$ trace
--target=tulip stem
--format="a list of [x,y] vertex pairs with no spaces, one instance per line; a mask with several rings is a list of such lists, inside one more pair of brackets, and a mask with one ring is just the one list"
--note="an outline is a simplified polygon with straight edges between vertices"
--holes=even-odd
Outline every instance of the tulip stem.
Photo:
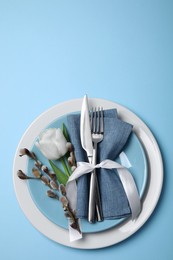
[[69,172],[66,164],[65,161],[64,157],[61,157],[60,160],[61,162],[65,172],[68,177],[70,177],[70,173]]

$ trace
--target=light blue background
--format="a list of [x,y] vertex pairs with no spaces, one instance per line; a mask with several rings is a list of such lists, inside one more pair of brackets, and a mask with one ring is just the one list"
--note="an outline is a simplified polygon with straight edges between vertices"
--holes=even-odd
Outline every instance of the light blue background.
[[[131,0],[114,1],[108,0],[92,0],[85,1],[61,0],[0,0],[0,88],[1,92],[0,105],[1,130],[0,161],[1,172],[0,191],[0,259],[4,260],[31,259],[90,259],[147,260],[173,260],[172,244],[173,238],[173,148],[173,121],[172,117],[173,103],[173,1],[165,0]],[[76,98],[81,98],[86,93],[91,97],[105,98],[119,103],[126,106],[143,119],[153,132],[157,139],[163,155],[165,167],[165,174],[163,190],[159,203],[154,213],[144,226],[130,238],[119,244],[105,249],[90,251],[70,249],[49,240],[33,228],[20,209],[15,196],[12,180],[12,167],[15,150],[22,135],[26,129],[38,115],[57,103]]]

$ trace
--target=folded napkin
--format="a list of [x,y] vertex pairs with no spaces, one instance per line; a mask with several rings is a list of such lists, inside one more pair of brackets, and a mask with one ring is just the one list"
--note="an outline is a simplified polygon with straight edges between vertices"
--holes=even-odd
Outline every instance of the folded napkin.
[[[117,173],[117,169],[106,169],[98,168],[97,173],[100,190],[101,200],[102,204],[103,216],[106,219],[112,219],[121,218],[130,215],[131,211],[129,205],[124,189]],[[132,130],[132,125],[118,119],[117,113],[116,109],[110,109],[104,111],[104,136],[103,141],[98,144],[97,159],[98,163],[106,159],[115,160],[124,147],[129,137]],[[73,145],[76,159],[77,162],[88,162],[87,154],[81,145],[80,138],[80,114],[72,114],[67,116],[69,134]],[[90,183],[90,174],[87,174],[80,177],[77,182],[77,217],[82,218],[87,218],[88,216],[89,187]]]

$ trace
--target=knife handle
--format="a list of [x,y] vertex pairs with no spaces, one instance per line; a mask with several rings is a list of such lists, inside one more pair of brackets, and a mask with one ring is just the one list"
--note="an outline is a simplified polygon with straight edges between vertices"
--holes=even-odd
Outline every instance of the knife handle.
[[97,221],[99,222],[103,221],[103,215],[101,201],[99,186],[97,176],[96,174],[96,203],[95,201],[96,209],[96,213]]
[[95,223],[96,219],[95,217],[97,216],[95,216],[96,208],[96,184],[95,186],[96,182],[96,174],[95,169],[91,174],[90,183],[89,198],[88,215],[88,221],[91,223]]
[[91,174],[90,185],[89,203],[88,220],[91,223],[95,223],[97,217],[97,221],[99,222],[103,221],[103,217],[101,203],[99,188],[98,181],[95,169]]

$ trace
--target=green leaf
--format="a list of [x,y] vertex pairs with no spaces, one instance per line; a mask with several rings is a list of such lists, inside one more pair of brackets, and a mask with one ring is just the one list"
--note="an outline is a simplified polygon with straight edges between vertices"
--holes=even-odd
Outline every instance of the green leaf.
[[70,174],[67,166],[65,161],[65,157],[61,157],[60,159],[60,163],[61,162],[65,172],[68,177],[70,176]]
[[69,141],[70,143],[70,138],[66,127],[64,123],[62,125],[62,130],[63,134],[65,137],[68,143]]
[[56,177],[59,183],[65,185],[66,185],[66,184],[68,180],[68,176],[63,173],[51,160],[49,160],[50,166],[51,164],[52,169],[56,175]]

